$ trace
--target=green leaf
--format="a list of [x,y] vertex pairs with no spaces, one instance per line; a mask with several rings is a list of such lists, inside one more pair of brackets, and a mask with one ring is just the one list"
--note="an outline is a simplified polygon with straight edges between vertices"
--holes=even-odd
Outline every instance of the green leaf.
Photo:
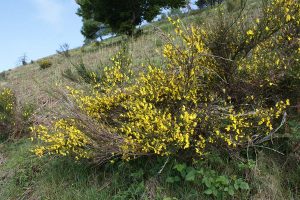
[[177,176],[173,177],[168,177],[166,180],[167,183],[173,183],[181,181],[179,180],[181,179]]
[[208,189],[204,191],[204,194],[210,195],[214,192],[210,189]]
[[174,182],[174,177],[168,177],[166,180],[167,183],[174,183],[175,181]]
[[175,182],[179,182],[181,180],[179,176],[175,176],[174,179]]
[[211,187],[211,182],[209,178],[205,177],[202,179],[202,182],[207,186],[205,187],[209,187],[207,188]]
[[240,189],[239,188],[239,181],[237,179],[234,184],[235,191],[236,190]]
[[232,186],[228,188],[228,194],[231,196],[233,196],[235,192],[234,193],[234,188]]
[[204,174],[204,170],[205,169],[201,168],[197,171],[198,174],[203,175]]
[[213,186],[212,191],[214,196],[216,197],[220,195],[220,194],[216,188],[214,187]]
[[241,182],[240,185],[240,189],[245,190],[249,190],[250,188],[248,184],[248,183],[245,182]]
[[186,168],[187,167],[185,163],[183,164],[177,164],[172,168],[175,169],[179,172],[182,173]]
[[196,172],[196,170],[192,170],[190,171],[189,171],[185,178],[186,181],[195,181],[196,175],[197,170]]
[[219,176],[216,180],[216,182],[218,182],[222,184],[223,185],[228,185],[229,183],[229,181],[227,177],[225,176]]

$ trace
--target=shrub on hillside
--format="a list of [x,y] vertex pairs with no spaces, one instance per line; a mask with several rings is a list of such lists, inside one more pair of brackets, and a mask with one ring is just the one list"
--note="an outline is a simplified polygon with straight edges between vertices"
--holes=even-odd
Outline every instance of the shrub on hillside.
[[60,44],[60,49],[55,51],[57,52],[57,53],[67,58],[70,57],[69,44],[65,43],[61,45]]
[[[112,58],[113,65],[102,69],[100,78],[95,75],[91,94],[85,91],[69,88],[70,107],[68,116],[55,122],[53,127],[38,126],[33,129],[41,143],[34,151],[38,156],[48,153],[94,158],[96,162],[101,163],[116,157],[130,159],[140,155],[185,156],[189,159],[205,156],[213,148],[235,151],[270,140],[286,117],[285,110],[295,99],[286,99],[286,91],[279,90],[281,82],[289,78],[298,80],[300,76],[290,77],[292,69],[299,66],[296,61],[299,57],[299,31],[300,15],[300,4],[293,4],[294,0],[277,0],[272,2],[261,12],[262,16],[251,22],[249,17],[245,16],[238,17],[221,14],[219,20],[213,24],[186,27],[182,26],[179,21],[171,21],[175,27],[176,36],[172,36],[165,45],[163,52],[165,59],[165,66],[148,65],[144,71],[136,71],[125,61],[121,53]],[[291,86],[291,91],[296,90],[295,86]]]
[[[73,72],[71,68],[67,69],[62,73],[63,77],[68,79],[73,82],[91,84],[95,84],[95,82],[101,82],[101,77],[103,77],[103,72],[100,71],[102,70],[94,69],[88,69],[83,62],[82,60],[79,64],[72,64],[74,68]],[[121,44],[121,49],[111,60],[113,63],[115,59],[118,59],[121,65],[125,68],[131,64],[131,59],[129,54],[127,45],[125,44]]]
[[40,67],[40,69],[46,69],[51,67],[52,66],[52,62],[50,60],[44,59],[40,61],[38,61],[38,63]]
[[0,73],[0,80],[3,80],[1,81],[6,80],[7,74],[8,73],[4,71]]
[[0,136],[1,140],[10,139],[14,139],[19,138],[27,132],[29,131],[30,119],[33,112],[33,108],[30,106],[26,105],[22,106],[17,103],[16,97],[14,93],[11,89],[7,88],[0,89]]
[[0,95],[0,125],[1,135],[1,139],[3,139],[7,138],[8,134],[9,131],[12,130],[13,126],[12,128],[13,124],[11,122],[13,121],[14,113],[14,107],[16,100],[14,95],[10,89],[2,89]]

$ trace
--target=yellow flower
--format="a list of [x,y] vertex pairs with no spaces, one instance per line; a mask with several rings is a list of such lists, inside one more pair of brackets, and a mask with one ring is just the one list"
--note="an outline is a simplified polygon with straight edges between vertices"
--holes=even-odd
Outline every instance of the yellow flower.
[[286,17],[286,22],[292,21],[291,20],[291,15],[289,13]]
[[249,36],[253,36],[254,34],[253,30],[248,30],[246,34]]

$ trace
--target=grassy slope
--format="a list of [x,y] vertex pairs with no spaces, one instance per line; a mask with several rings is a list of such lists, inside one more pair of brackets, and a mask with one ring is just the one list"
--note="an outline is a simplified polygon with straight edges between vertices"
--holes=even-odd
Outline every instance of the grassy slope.
[[[31,145],[29,139],[23,139],[15,143],[11,143],[1,146],[1,152],[6,158],[5,162],[0,165],[0,195],[1,199],[30,199],[77,200],[86,199],[90,200],[123,199],[162,199],[175,196],[179,199],[203,199],[205,198],[201,192],[187,184],[183,183],[179,186],[169,185],[159,180],[165,180],[166,175],[156,176],[160,168],[153,168],[150,162],[136,164],[128,163],[109,164],[102,168],[92,167],[86,163],[76,162],[67,158],[37,158],[30,153]],[[144,179],[141,169],[152,170],[154,175],[148,179]]]
[[[40,159],[34,156],[30,152],[32,145],[28,139],[23,139],[14,143],[5,143],[0,146],[0,199],[135,199],[139,196],[151,198],[155,194],[155,199],[164,199],[164,197],[177,197],[177,199],[208,199],[202,195],[202,191],[194,188],[187,184],[183,184],[179,186],[171,186],[161,181],[166,177],[154,177],[149,179],[144,183],[144,179],[136,176],[138,171],[128,163],[122,166],[116,165],[109,165],[104,168],[93,168],[86,164],[67,159],[44,158]],[[70,60],[58,55],[47,57],[54,63],[50,69],[40,70],[37,63],[19,67],[10,71],[5,81],[0,81],[1,85],[10,85],[17,93],[20,101],[24,103],[30,102],[40,106],[45,106],[51,109],[57,106],[55,100],[46,92],[49,88],[54,87],[55,83],[70,84],[67,80],[62,77],[62,72],[72,66],[69,62],[77,63],[82,59],[87,66],[95,67],[104,65],[109,62],[109,58],[119,49],[119,41],[123,38],[113,38],[105,41],[99,46],[92,45],[72,50]],[[285,185],[284,169],[280,168],[278,163],[269,158],[275,155],[260,154],[258,158],[257,168],[253,171],[254,175],[253,186],[257,185],[253,199],[287,199],[298,198]],[[145,34],[130,43],[133,60],[137,66],[148,61],[159,62],[160,56],[159,50],[162,46],[163,40],[161,36],[161,32],[156,30],[155,26],[167,32],[172,29],[167,22],[158,22],[145,27]],[[211,15],[211,11],[204,11],[184,18],[186,23],[199,22]],[[149,167],[148,163],[141,163],[140,168]],[[300,183],[293,175],[288,174]],[[160,169],[154,169],[154,174]]]

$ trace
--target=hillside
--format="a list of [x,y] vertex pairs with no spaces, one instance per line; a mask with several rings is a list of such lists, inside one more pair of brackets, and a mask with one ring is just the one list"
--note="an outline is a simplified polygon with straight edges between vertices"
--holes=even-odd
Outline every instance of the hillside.
[[[290,20],[278,4],[270,4],[270,10],[280,14],[272,22],[261,9],[265,4],[260,1],[251,0],[243,7],[229,0],[219,5],[205,8],[149,24],[142,27],[142,34],[136,37],[118,36],[67,51],[69,55],[55,54],[2,73],[0,80],[0,88],[10,88],[12,92],[2,92],[0,103],[0,129],[2,142],[0,146],[0,199],[92,199],[150,199],[173,200],[218,199],[300,199],[299,187],[300,183],[299,120],[299,66],[299,32],[296,25],[300,17],[296,13],[300,6],[297,0],[280,0],[289,12],[296,11]],[[41,70],[41,61],[51,63],[50,67]],[[226,129],[228,134],[220,136]],[[200,131],[203,136],[195,137]]]

